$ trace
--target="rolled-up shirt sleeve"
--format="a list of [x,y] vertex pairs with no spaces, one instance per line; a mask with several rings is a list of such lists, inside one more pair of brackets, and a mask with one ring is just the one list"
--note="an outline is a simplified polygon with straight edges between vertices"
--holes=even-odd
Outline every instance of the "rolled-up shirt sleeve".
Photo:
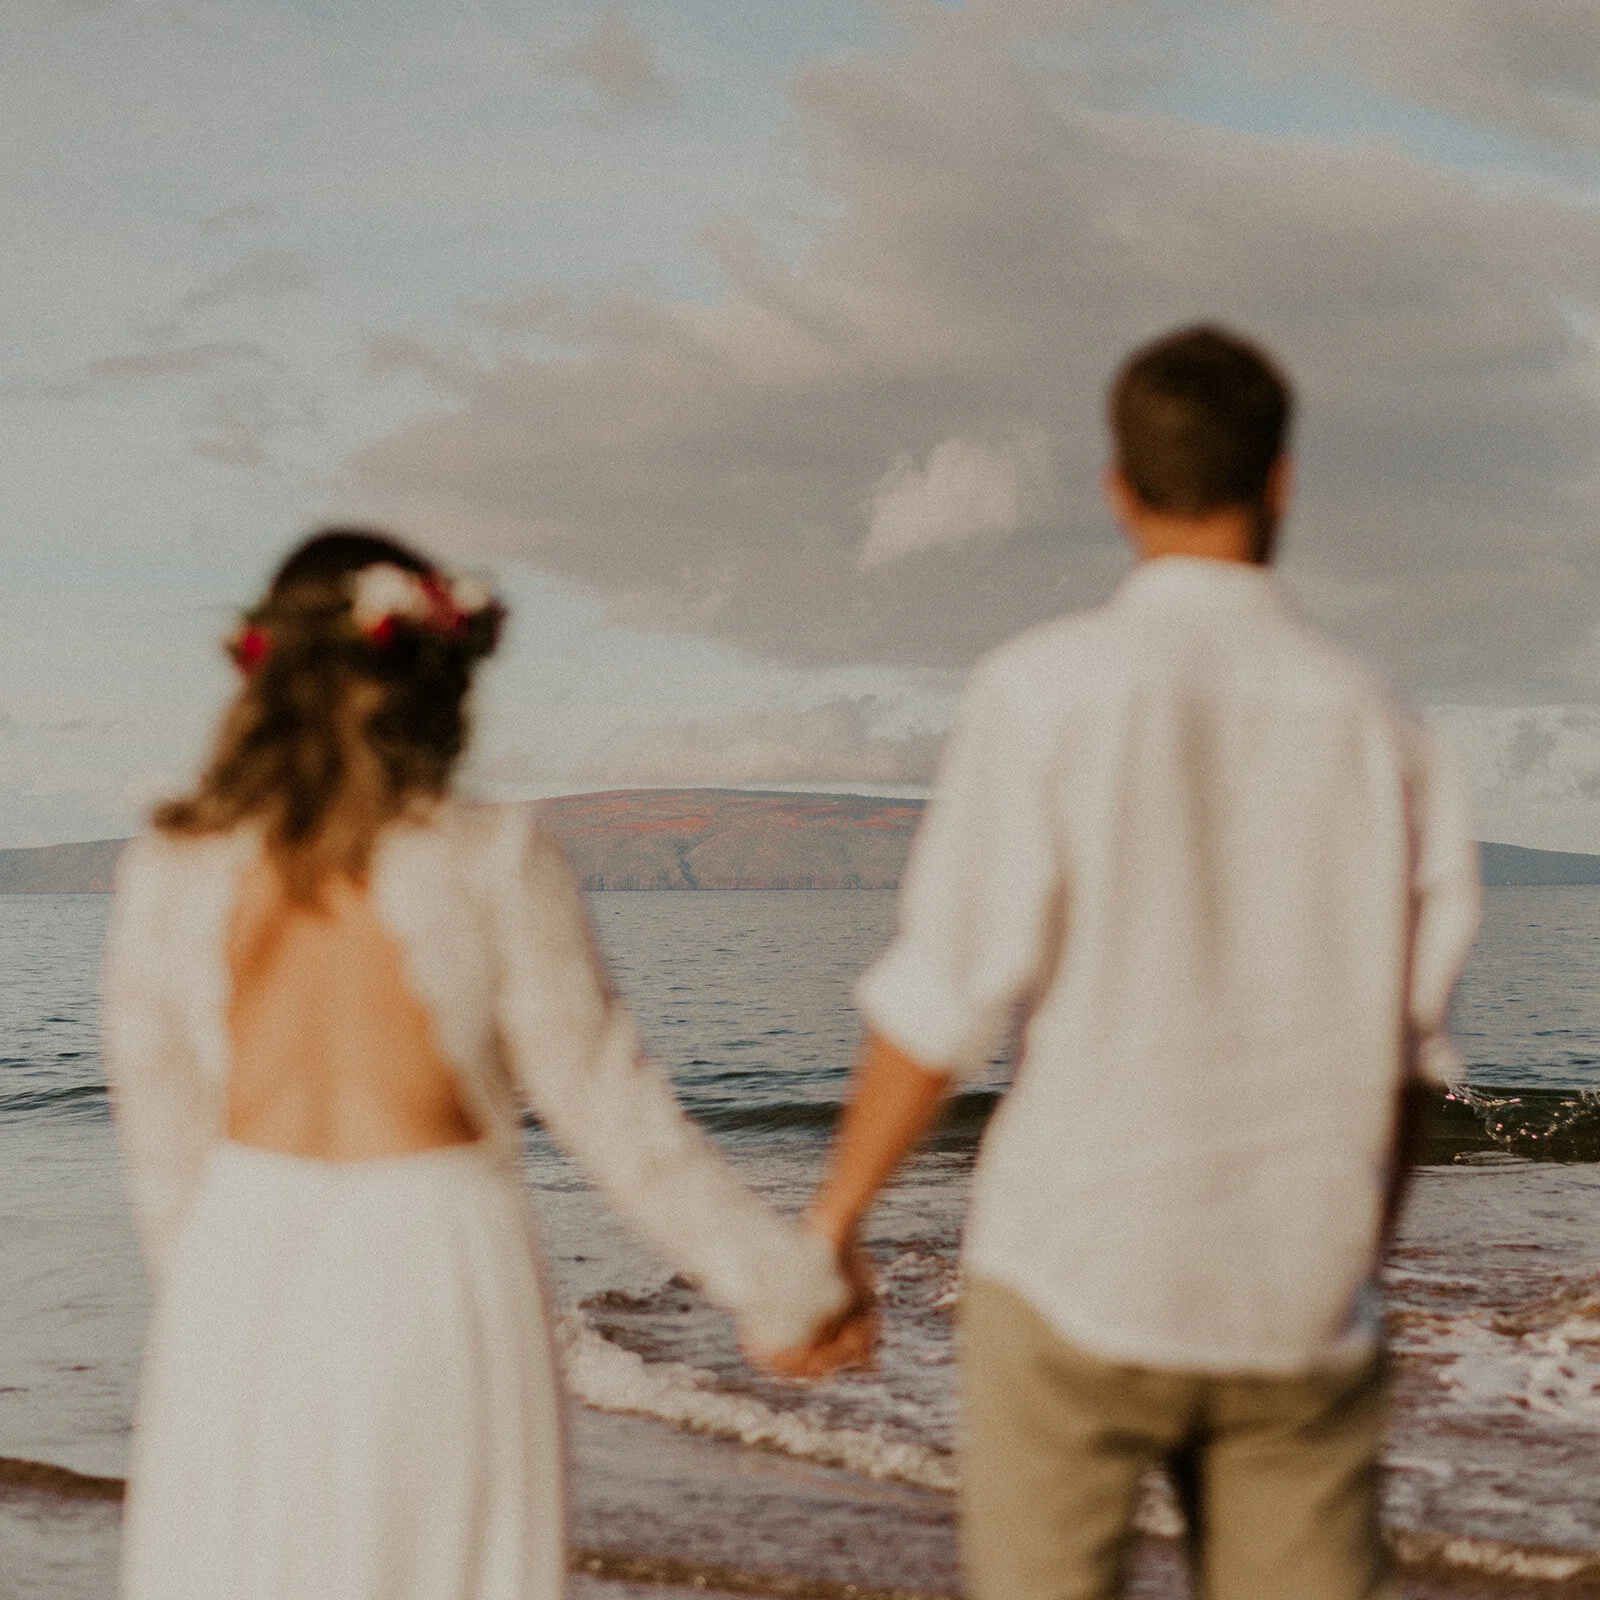
[[1040,740],[1029,736],[1025,705],[1013,702],[1003,677],[989,664],[979,669],[962,700],[942,756],[933,792],[906,867],[897,938],[857,985],[857,1001],[869,1027],[928,1069],[969,1077],[982,1070],[1003,1040],[1017,1004],[1038,984],[1049,960],[1055,914],[1063,889]]
[[1418,741],[1412,790],[1413,873],[1412,882],[1412,933],[1408,997],[1409,1067],[1412,1076],[1446,1087],[1460,1080],[1466,1068],[1447,1027],[1450,1001],[1475,939],[1482,912],[1481,878],[1466,783],[1452,752],[1431,734],[1423,732]]

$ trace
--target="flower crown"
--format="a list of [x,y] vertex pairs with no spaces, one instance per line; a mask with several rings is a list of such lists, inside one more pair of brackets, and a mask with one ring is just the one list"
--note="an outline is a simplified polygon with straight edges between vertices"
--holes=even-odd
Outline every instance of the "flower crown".
[[389,563],[374,563],[354,573],[351,585],[351,618],[361,635],[372,644],[389,644],[398,628],[405,625],[444,634],[459,633],[472,618],[495,607],[496,601],[484,582],[472,576],[448,578],[437,572],[415,573]]
[[[402,629],[422,630],[445,636],[459,635],[478,617],[501,610],[499,603],[483,580],[470,576],[447,577],[436,571],[414,572],[387,562],[376,562],[350,573],[347,585],[350,602],[350,620],[361,640],[380,649],[392,643]],[[241,630],[229,642],[229,653],[246,676],[258,670],[272,653],[273,641],[269,627],[257,616],[247,616]]]

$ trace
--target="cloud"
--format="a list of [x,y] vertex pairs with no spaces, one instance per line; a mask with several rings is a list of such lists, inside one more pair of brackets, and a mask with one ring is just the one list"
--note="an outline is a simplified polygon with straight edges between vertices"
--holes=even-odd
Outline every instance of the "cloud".
[[314,286],[315,278],[300,258],[288,252],[262,252],[209,279],[185,295],[181,303],[183,312],[192,313],[236,301],[270,299],[308,290]]
[[190,441],[193,455],[218,465],[243,470],[260,477],[284,477],[287,471],[275,448],[284,433],[314,428],[324,420],[324,406],[318,390],[306,383],[287,376],[275,381],[245,379],[215,387],[207,393],[195,419],[197,430]]
[[604,784],[695,785],[806,784],[810,783],[917,784],[928,782],[942,738],[925,730],[886,733],[878,727],[883,709],[872,696],[840,697],[809,709],[759,708],[712,719],[624,732],[608,742],[577,769],[579,780]]
[[1357,0],[1276,0],[1273,11],[1320,34],[1329,53],[1359,61],[1396,91],[1465,118],[1556,143],[1600,141],[1600,9],[1590,0]]
[[48,21],[63,21],[75,19],[97,12],[114,9],[120,0],[20,0],[17,10]]
[[651,40],[637,28],[622,5],[613,3],[604,7],[591,31],[580,44],[549,57],[552,72],[582,79],[613,106],[627,110],[661,110],[676,104],[680,96],[676,85],[661,71]]
[[134,382],[160,379],[201,377],[252,367],[276,367],[277,361],[260,345],[242,341],[209,340],[180,344],[160,345],[150,349],[119,354],[90,361],[84,369],[89,376],[102,379]]
[[189,450],[198,460],[249,473],[257,478],[283,478],[286,469],[275,448],[286,434],[314,429],[324,420],[325,408],[320,391],[262,346],[252,342],[211,340],[177,344],[155,344],[151,348],[97,359],[82,368],[82,375],[50,386],[53,395],[74,397],[91,391],[84,379],[115,385],[192,381],[198,390],[189,418]]
[[1551,759],[1561,746],[1561,737],[1556,728],[1551,726],[1548,718],[1535,712],[1522,715],[1513,724],[1510,738],[1506,741],[1501,764],[1506,774],[1514,780],[1527,780],[1533,773],[1551,771]]
[[16,12],[52,23],[69,23],[105,15],[129,17],[143,24],[160,28],[182,27],[192,24],[196,13],[193,7],[178,0],[11,0]]
[[1430,718],[1457,749],[1475,794],[1480,838],[1552,849],[1600,851],[1600,708],[1588,704],[1525,707],[1445,706],[1430,713]]
[[478,375],[469,356],[459,351],[446,350],[413,334],[387,333],[373,336],[366,342],[365,367],[376,377],[409,376],[420,378],[438,392],[453,388],[469,389]]
[[1039,508],[1045,475],[1043,439],[1037,434],[996,446],[960,435],[935,445],[920,468],[909,454],[898,458],[872,491],[867,536],[860,555],[862,567],[875,567],[919,551],[1000,539],[1016,532]]
[[[142,347],[91,360],[67,378],[48,387],[58,397],[79,397],[98,387],[164,383],[190,385],[188,450],[199,461],[249,474],[258,481],[289,478],[280,446],[289,434],[307,435],[326,419],[320,388],[259,340],[191,337],[190,330],[209,312],[239,304],[274,300],[311,289],[316,281],[300,257],[286,252],[260,252],[208,277],[182,295],[173,314],[146,331]],[[257,208],[234,208],[239,216],[253,217]],[[369,356],[368,367],[381,370],[381,362]]]
[[[1315,609],[1415,691],[1437,699],[1574,697],[1573,659],[1600,613],[1600,356],[1594,336],[1600,213],[1536,185],[1486,184],[1378,142],[1331,143],[1211,129],[1186,120],[1085,108],[1041,65],[975,46],[972,30],[934,27],[906,54],[814,65],[796,84],[802,134],[828,216],[799,262],[781,260],[738,225],[705,233],[728,289],[715,306],[618,289],[578,317],[560,354],[508,353],[441,384],[438,409],[357,458],[344,491],[347,506],[483,551],[512,553],[607,597],[615,619],[706,634],[781,661],[963,665],[1008,632],[1107,593],[1126,560],[1098,500],[1104,384],[1126,350],[1158,330],[1205,316],[1241,326],[1280,351],[1302,395],[1300,503],[1285,545],[1295,584]],[[1025,451],[1004,465],[1015,440],[1048,440],[1051,493],[1023,488]]]
[[196,224],[196,232],[204,236],[226,235],[260,226],[283,222],[283,215],[275,208],[253,203],[242,203],[225,207],[209,215]]

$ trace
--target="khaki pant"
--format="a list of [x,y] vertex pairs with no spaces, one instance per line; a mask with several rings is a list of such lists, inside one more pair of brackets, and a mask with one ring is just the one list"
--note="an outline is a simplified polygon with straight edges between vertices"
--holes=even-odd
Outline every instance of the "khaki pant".
[[1168,1466],[1190,1519],[1197,1592],[1208,1600],[1369,1600],[1392,1594],[1378,1521],[1379,1458],[1386,1431],[1386,1386],[1381,1358],[1354,1368],[1290,1377],[1217,1377],[1113,1364],[1071,1348],[1020,1296],[993,1281],[973,1279],[966,1284],[961,1310],[962,1376],[966,1429],[962,1498],[963,1550],[970,1594],[977,1600],[1097,1600],[1120,1593],[1140,1479],[1154,1465]]

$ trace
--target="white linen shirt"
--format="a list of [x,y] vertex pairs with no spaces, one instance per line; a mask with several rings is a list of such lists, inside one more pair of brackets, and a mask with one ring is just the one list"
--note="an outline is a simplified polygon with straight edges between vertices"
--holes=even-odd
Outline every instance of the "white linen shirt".
[[906,873],[899,935],[857,990],[868,1025],[927,1067],[970,1076],[992,1058],[1020,1004],[1027,1015],[1020,1066],[982,1144],[965,1247],[966,1269],[1013,1287],[1072,1343],[1106,1359],[1187,1372],[1289,1373],[1360,1358],[1377,1335],[1375,1268],[1399,1087],[1408,1073],[1447,1082],[1456,1064],[1445,1030],[1448,1000],[1476,930],[1481,894],[1462,788],[1423,729],[1291,612],[1265,569],[1170,556],[1139,565],[1106,606],[1026,632],[981,663],[963,699]]

